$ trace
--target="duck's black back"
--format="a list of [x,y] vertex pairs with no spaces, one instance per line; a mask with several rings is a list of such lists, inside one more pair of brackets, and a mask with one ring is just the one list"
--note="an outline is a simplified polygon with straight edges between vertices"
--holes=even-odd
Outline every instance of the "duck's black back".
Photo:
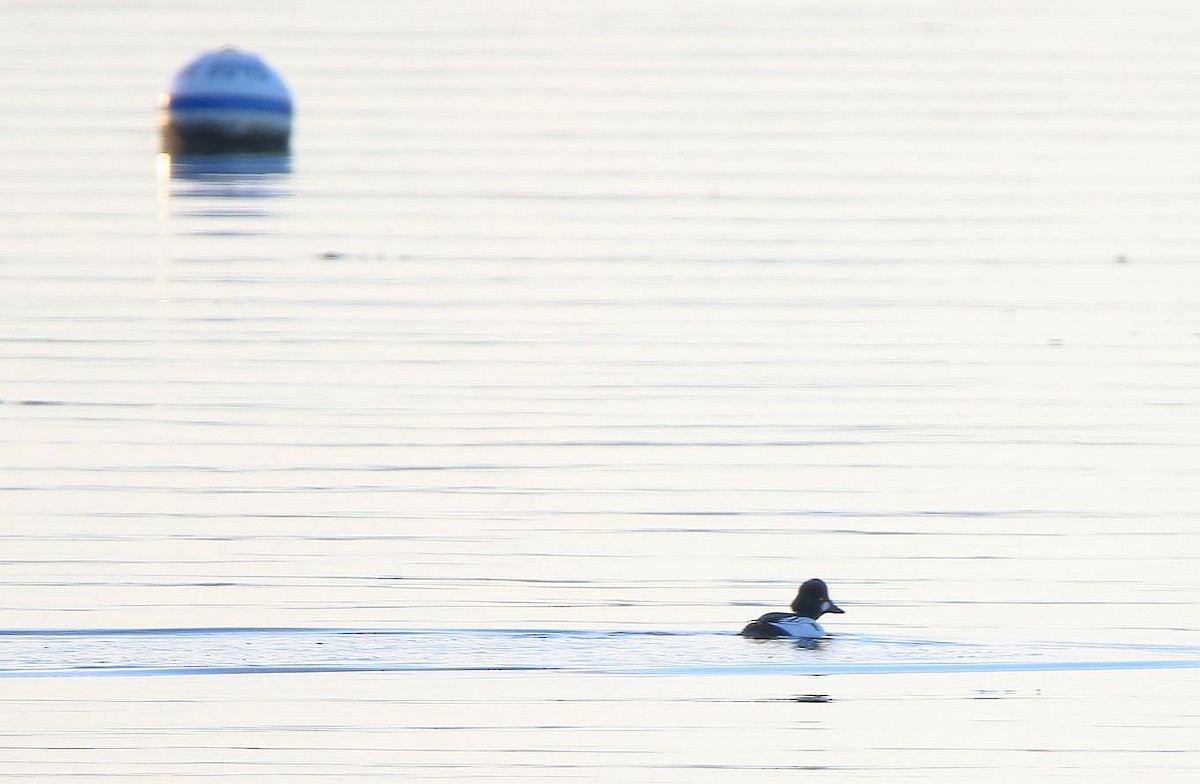
[[789,613],[773,612],[764,615],[748,624],[741,632],[741,636],[751,639],[771,639],[788,636],[786,632],[771,622],[789,617]]

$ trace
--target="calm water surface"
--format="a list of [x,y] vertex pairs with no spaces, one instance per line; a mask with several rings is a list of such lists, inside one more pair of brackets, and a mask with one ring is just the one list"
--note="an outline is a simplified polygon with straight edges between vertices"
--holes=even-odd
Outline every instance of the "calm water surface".
[[[1196,518],[1200,508],[1200,155],[1200,17],[1189,3],[713,2],[291,3],[4,3],[0,28],[0,237],[0,776],[41,781],[136,777],[684,782],[808,776],[833,781],[1191,781],[1198,775]],[[250,168],[157,157],[154,104],[171,73],[195,53],[227,42],[261,52],[290,79],[300,108],[293,157]],[[744,620],[785,604],[805,577],[822,575],[847,613],[825,624],[836,636],[817,651],[735,637]]]

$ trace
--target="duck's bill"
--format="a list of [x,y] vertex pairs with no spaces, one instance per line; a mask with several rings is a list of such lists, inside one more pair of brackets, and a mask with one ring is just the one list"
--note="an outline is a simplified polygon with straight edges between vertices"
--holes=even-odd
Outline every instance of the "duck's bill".
[[826,600],[826,606],[824,611],[827,613],[842,614],[846,612],[832,602],[832,601]]

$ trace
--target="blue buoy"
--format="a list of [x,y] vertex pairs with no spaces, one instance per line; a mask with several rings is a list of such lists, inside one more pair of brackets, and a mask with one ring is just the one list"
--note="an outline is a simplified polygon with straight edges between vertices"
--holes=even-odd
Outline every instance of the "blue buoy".
[[163,151],[171,155],[205,155],[239,153],[286,154],[289,150],[293,111],[291,92],[281,76],[258,55],[229,47],[203,53],[185,66],[173,77],[169,90],[161,97],[159,123]]

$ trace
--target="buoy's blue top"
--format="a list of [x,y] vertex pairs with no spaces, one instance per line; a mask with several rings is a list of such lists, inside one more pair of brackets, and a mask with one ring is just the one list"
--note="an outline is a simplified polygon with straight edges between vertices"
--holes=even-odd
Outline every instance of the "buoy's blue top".
[[183,67],[174,77],[168,91],[162,98],[163,108],[174,110],[209,110],[213,109],[254,110],[290,115],[293,110],[291,92],[281,76],[259,55],[230,47],[225,47],[217,50],[203,53]]
[[827,587],[823,580],[814,578],[803,583],[791,605],[792,613],[774,612],[765,614],[750,623],[742,630],[741,635],[753,639],[768,639],[782,637],[801,639],[813,639],[828,636],[825,630],[816,620],[826,613],[842,614],[846,612],[830,600]]

